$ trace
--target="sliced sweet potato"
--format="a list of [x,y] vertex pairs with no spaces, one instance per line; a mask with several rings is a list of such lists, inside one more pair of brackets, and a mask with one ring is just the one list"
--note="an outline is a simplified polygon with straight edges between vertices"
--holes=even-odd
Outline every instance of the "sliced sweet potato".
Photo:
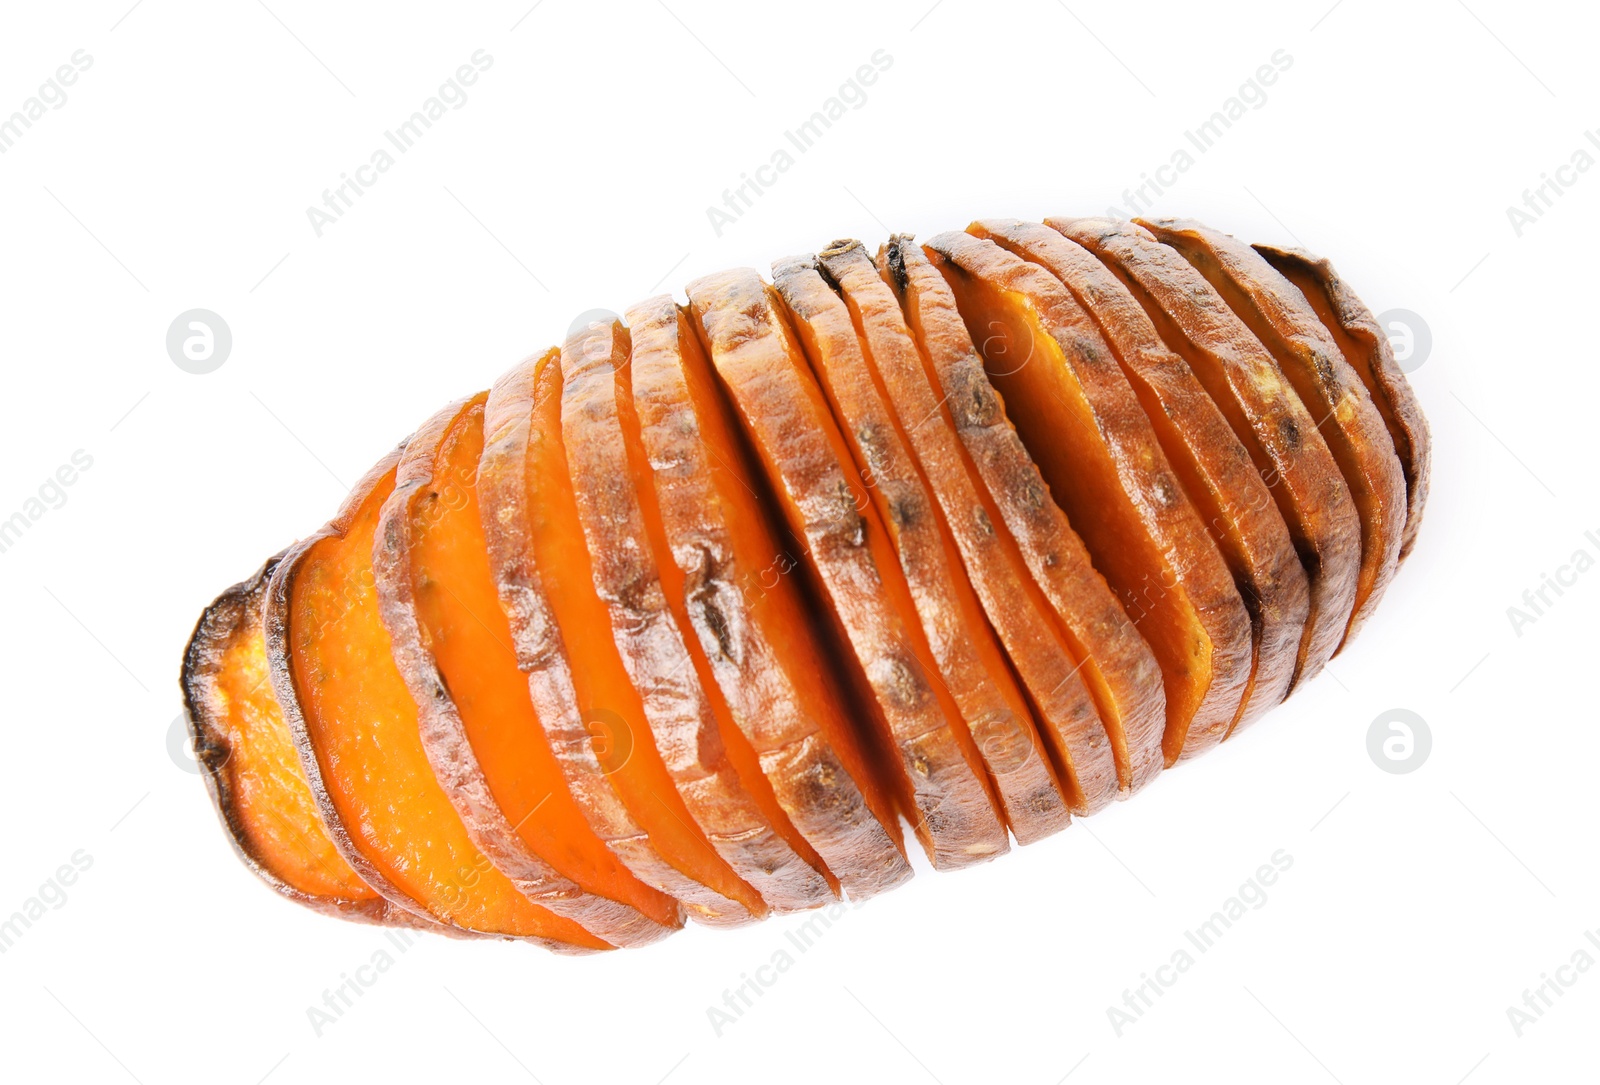
[[1087,811],[1098,807],[1114,786],[1123,797],[1137,790],[1161,771],[1165,700],[1161,671],[1154,655],[1089,557],[1087,550],[1048,489],[989,380],[948,284],[909,235],[897,235],[879,250],[878,266],[897,292],[939,393],[939,410],[961,440],[963,455],[977,477],[986,515],[979,525],[1024,566],[1023,586],[1033,604],[1025,613],[1041,643],[1032,647],[1035,661],[1022,675],[1044,718],[1055,721],[1053,738],[1066,771]]
[[1191,220],[1140,220],[1161,241],[1178,250],[1203,275],[1271,353],[1312,414],[1351,491],[1362,526],[1362,554],[1355,604],[1345,637],[1345,644],[1368,618],[1397,570],[1406,517],[1406,492],[1403,472],[1387,429],[1367,389],[1303,294],[1246,243]]
[[1311,602],[1291,688],[1317,674],[1341,643],[1354,605],[1361,554],[1360,523],[1350,492],[1313,419],[1292,386],[1282,377],[1272,356],[1199,273],[1180,256],[1137,225],[1105,219],[1046,218],[1045,223],[1094,253],[1120,278],[1140,302],[1167,344],[1187,362],[1231,425],[1274,497],[1309,579]]
[[642,705],[614,641],[608,607],[598,593],[571,486],[561,424],[562,378],[560,352],[554,349],[524,362],[495,385],[485,406],[485,446],[479,465],[480,512],[497,590],[508,618],[519,667],[526,673],[535,711],[572,791],[594,830],[640,880],[680,900],[695,920],[712,925],[737,925],[766,915],[763,898],[729,867],[694,823],[655,744]]
[[663,530],[626,383],[631,350],[630,336],[616,319],[608,317],[574,326],[563,345],[561,420],[571,485],[598,592],[607,605],[614,640],[640,700],[649,731],[685,807],[724,860],[778,912],[802,910],[836,898],[817,857],[773,797],[747,740],[733,721],[688,618],[681,594],[671,601],[660,571],[677,574]]
[[1221,412],[1185,362],[1166,346],[1144,310],[1122,282],[1087,250],[1042,224],[1007,219],[973,223],[967,231],[990,240],[1055,274],[1094,320],[1131,384],[1179,480],[1227,562],[1252,622],[1252,666],[1247,691],[1230,731],[1255,720],[1283,699],[1291,683],[1309,608],[1309,584],[1285,524],[1248,454]]
[[412,437],[398,467],[395,487],[380,513],[373,564],[381,616],[390,636],[393,657],[415,701],[425,753],[477,847],[530,899],[617,946],[636,946],[658,940],[682,925],[678,902],[636,880],[590,829],[569,790],[533,707],[489,570],[476,490],[477,467],[483,444],[483,408],[487,392],[439,411]]
[[1414,546],[1423,515],[1428,491],[1431,459],[1431,440],[1427,423],[1408,380],[1395,359],[1389,337],[1360,298],[1340,278],[1329,261],[1298,248],[1280,248],[1259,244],[1253,248],[1301,291],[1341,349],[1345,357],[1367,389],[1389,432],[1403,469],[1407,491],[1407,512],[1399,560],[1404,561]]
[[390,641],[379,616],[372,566],[373,542],[380,509],[393,489],[398,453],[392,453],[359,483],[333,522],[287,551],[274,572],[264,604],[265,636],[274,690],[294,738],[321,817],[342,856],[366,882],[395,904],[468,932],[528,939],[564,953],[611,948],[575,923],[534,904],[478,850],[432,770],[422,744],[416,708],[390,654]]
[[362,881],[325,832],[292,735],[272,690],[262,623],[262,600],[278,560],[275,556],[247,580],[228,588],[204,611],[186,649],[182,677],[185,707],[197,761],[213,802],[239,856],[252,872],[283,896],[318,912],[387,925],[434,927],[433,923],[397,907]]
[[963,851],[974,856],[1004,854],[1010,843],[991,774],[972,734],[970,720],[995,710],[995,703],[975,704],[972,672],[982,665],[968,652],[960,659],[961,638],[983,632],[981,613],[979,631],[963,631],[964,612],[950,584],[951,567],[934,517],[933,503],[873,381],[847,307],[819,273],[815,257],[807,254],[773,264],[773,286],[785,305],[815,381],[822,390],[852,459],[847,462],[861,484],[859,513],[866,527],[867,545],[883,584],[882,601],[895,611],[904,648],[912,654],[943,721],[940,747],[923,741],[922,756],[950,766],[964,761],[968,772],[946,774],[945,811],[955,811],[961,825],[951,827],[964,840]]
[[911,873],[899,844],[899,825],[891,799],[873,771],[819,638],[819,628],[797,577],[785,574],[790,559],[764,509],[772,499],[739,434],[691,323],[670,297],[660,295],[627,311],[632,360],[621,370],[649,467],[660,530],[672,557],[660,563],[668,598],[686,615],[724,704],[745,738],[768,792],[853,901],[865,899],[902,882]]
[[[1069,807],[1018,674],[1000,640],[1038,642],[1020,623],[1030,621],[1016,569],[1007,563],[991,529],[979,527],[987,516],[952,427],[945,426],[919,351],[893,294],[859,241],[837,241],[817,255],[820,270],[844,300],[862,348],[859,356],[841,351],[826,367],[832,400],[857,412],[845,417],[847,430],[857,434],[857,454],[876,456],[874,496],[887,506],[886,524],[919,607],[930,644],[991,777],[1011,832],[1025,845],[1066,827]],[[859,434],[877,434],[882,447],[871,447]],[[1032,661],[1025,650],[1018,652],[1024,665]]]
[[937,235],[924,246],[953,289],[959,310],[985,358],[987,370],[1050,487],[1162,664],[1168,712],[1162,747],[1168,763],[1203,751],[1223,738],[1238,711],[1250,673],[1251,631],[1249,617],[1223,558],[1179,484],[1125,375],[1090,318],[1055,277],[986,240],[955,232]]
[[788,528],[804,546],[803,556],[826,595],[842,671],[853,684],[859,723],[879,744],[879,769],[893,787],[900,814],[910,820],[934,867],[945,870],[987,860],[1004,848],[1004,835],[974,751],[961,745],[959,716],[948,691],[941,689],[897,560],[863,484],[850,465],[852,457],[785,315],[784,303],[752,269],[740,269],[697,280],[687,287],[691,308],[717,374],[778,495]]

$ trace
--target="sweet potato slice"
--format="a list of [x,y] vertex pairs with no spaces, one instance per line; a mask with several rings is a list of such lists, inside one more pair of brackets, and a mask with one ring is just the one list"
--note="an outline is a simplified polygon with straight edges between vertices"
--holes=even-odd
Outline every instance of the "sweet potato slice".
[[262,623],[262,600],[278,560],[275,556],[247,580],[227,589],[203,612],[185,652],[182,679],[185,707],[198,764],[213,802],[238,854],[250,870],[282,896],[319,912],[378,924],[431,927],[435,925],[395,906],[362,881],[325,832],[293,738],[272,690]]
[[[861,344],[861,357],[841,351],[826,370],[839,369],[829,380],[834,402],[855,401],[856,417],[844,416],[849,432],[881,435],[881,452],[857,437],[857,454],[879,456],[883,470],[874,470],[874,494],[888,506],[886,525],[918,602],[929,641],[987,767],[1011,831],[1025,845],[1066,827],[1069,807],[1024,689],[1001,642],[1037,641],[1023,624],[1031,620],[1016,570],[1006,562],[991,530],[979,526],[989,515],[978,495],[953,429],[945,423],[917,347],[895,297],[859,241],[836,241],[817,256],[820,270],[844,300]],[[1015,653],[1025,665],[1032,661],[1025,649]]]
[[380,509],[393,489],[398,453],[392,453],[358,484],[333,522],[289,550],[275,569],[264,605],[264,625],[273,686],[300,753],[302,765],[331,839],[362,879],[394,903],[467,932],[528,939],[563,953],[611,948],[578,925],[533,903],[478,850],[433,772],[423,748],[416,708],[390,654],[390,640],[380,619],[372,569],[373,542]]
[[1309,607],[1309,585],[1285,524],[1263,480],[1225,418],[1187,364],[1166,346],[1145,312],[1123,283],[1088,251],[1046,226],[1011,219],[972,223],[967,232],[988,239],[1055,274],[1091,316],[1117,358],[1180,482],[1227,562],[1252,622],[1252,667],[1246,693],[1230,732],[1259,718],[1284,698],[1292,680]]
[[697,280],[687,287],[691,308],[717,374],[776,491],[789,529],[802,544],[805,559],[825,594],[841,669],[852,683],[860,724],[878,743],[879,769],[892,784],[900,814],[910,821],[933,866],[945,870],[987,860],[1005,848],[1004,829],[993,806],[976,752],[961,743],[959,712],[939,682],[897,560],[863,484],[850,465],[852,458],[785,314],[784,301],[751,269],[740,269]]
[[1362,552],[1355,604],[1343,642],[1347,643],[1372,612],[1397,569],[1406,518],[1406,492],[1403,472],[1388,430],[1367,389],[1303,294],[1246,243],[1190,220],[1140,220],[1161,241],[1178,250],[1205,277],[1270,352],[1313,416],[1348,485],[1361,521]]
[[596,587],[607,606],[614,639],[639,698],[650,733],[684,805],[723,859],[778,912],[801,910],[836,899],[815,852],[795,830],[766,783],[748,742],[733,721],[688,618],[681,595],[670,601],[660,570],[675,573],[626,383],[631,351],[629,332],[613,317],[575,325],[563,346],[561,421],[570,479]]
[[951,286],[968,329],[980,343],[988,371],[1052,490],[1161,663],[1168,702],[1163,748],[1167,762],[1199,753],[1223,738],[1238,711],[1250,673],[1251,629],[1248,615],[1223,558],[1182,489],[1125,375],[1090,318],[1055,277],[986,240],[954,232],[936,236],[924,245]]
[[822,390],[852,459],[848,463],[862,484],[860,515],[867,529],[867,545],[883,584],[882,602],[895,609],[904,648],[912,654],[943,718],[942,746],[934,747],[924,741],[923,756],[947,765],[965,762],[967,774],[947,774],[945,809],[957,810],[966,854],[999,856],[1010,847],[993,777],[972,734],[971,721],[1002,708],[979,684],[981,663],[962,642],[967,637],[986,633],[981,613],[977,630],[962,629],[966,614],[951,583],[951,566],[934,517],[933,503],[889,411],[873,381],[847,307],[819,273],[815,257],[807,254],[773,264],[773,285],[793,323],[813,377]]
[[1055,738],[1064,766],[1087,810],[1094,809],[1114,784],[1124,798],[1161,772],[1165,700],[1161,671],[1154,655],[1091,560],[1085,546],[1050,493],[989,380],[948,284],[909,235],[896,235],[879,252],[878,265],[899,296],[939,394],[939,408],[960,439],[964,457],[978,479],[986,520],[980,523],[1024,568],[1023,585],[1033,605],[1027,617],[1041,643],[1032,647],[1036,661],[1022,674],[1045,719],[1057,721]]
[[617,946],[637,946],[660,939],[682,925],[678,902],[636,880],[590,829],[571,794],[534,710],[489,570],[476,490],[477,468],[483,444],[483,407],[487,392],[441,410],[412,437],[398,467],[395,488],[380,513],[374,567],[381,617],[390,636],[393,657],[415,701],[425,753],[476,845],[531,900]]
[[684,610],[727,709],[743,733],[772,796],[852,900],[860,901],[894,886],[911,874],[900,847],[893,801],[873,772],[819,637],[818,624],[795,576],[785,575],[792,560],[763,507],[773,500],[744,443],[691,323],[670,297],[660,296],[635,305],[626,313],[632,347],[630,363],[622,370],[651,474],[661,530],[672,556],[660,568],[669,599]]
[[1360,298],[1340,278],[1329,261],[1298,248],[1278,248],[1257,243],[1253,248],[1302,292],[1366,388],[1387,427],[1404,473],[1407,491],[1407,510],[1400,554],[1402,562],[1410,555],[1422,520],[1428,491],[1431,459],[1431,440],[1427,423],[1412,388],[1395,359],[1389,337]]
[[554,349],[524,362],[494,385],[485,408],[485,446],[479,465],[480,512],[497,590],[508,618],[519,667],[526,673],[533,705],[574,796],[595,831],[638,879],[682,901],[691,917],[708,925],[732,926],[763,917],[768,910],[759,893],[736,875],[693,821],[655,744],[641,702],[613,639],[609,610],[598,592],[572,491],[561,425],[562,378],[560,352]]
[[1131,289],[1168,345],[1188,363],[1227,419],[1271,491],[1309,578],[1311,602],[1291,689],[1318,673],[1340,644],[1354,606],[1361,551],[1360,523],[1349,489],[1307,409],[1292,386],[1282,377],[1272,356],[1199,273],[1178,254],[1137,225],[1105,219],[1046,218],[1045,223],[1094,253]]

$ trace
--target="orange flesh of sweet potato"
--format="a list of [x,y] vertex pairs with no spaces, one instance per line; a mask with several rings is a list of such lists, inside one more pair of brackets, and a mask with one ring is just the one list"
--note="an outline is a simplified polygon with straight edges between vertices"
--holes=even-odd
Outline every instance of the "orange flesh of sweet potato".
[[1270,352],[1309,410],[1342,472],[1359,513],[1362,532],[1362,556],[1354,607],[1344,639],[1346,644],[1372,612],[1397,569],[1406,516],[1405,478],[1387,429],[1367,389],[1302,293],[1249,246],[1226,234],[1184,219],[1141,223],[1162,241],[1180,251],[1206,278]]
[[1093,568],[1085,546],[1052,496],[993,388],[945,279],[908,235],[898,235],[880,250],[879,265],[898,293],[927,362],[931,382],[941,390],[941,411],[954,428],[985,503],[985,521],[1020,574],[1033,614],[1043,617],[1033,625],[1043,643],[1033,647],[1034,663],[1024,676],[1043,717],[1053,725],[1046,729],[1071,784],[1075,809],[1090,813],[1118,794],[1132,794],[1161,771],[1165,702],[1161,671],[1153,654],[1100,573]]
[[627,314],[632,347],[630,364],[621,370],[652,477],[655,511],[673,560],[660,563],[670,599],[682,600],[716,685],[747,740],[772,797],[853,901],[864,899],[899,883],[911,873],[900,850],[894,804],[873,770],[817,638],[820,633],[788,552],[762,507],[774,500],[741,439],[688,316],[667,296],[636,304]]
[[[711,847],[695,839],[683,816],[652,796],[647,768],[624,774],[633,752],[632,735],[621,715],[593,702],[621,661],[602,673],[578,666],[568,638],[609,622],[602,602],[594,595],[587,555],[570,490],[560,424],[560,352],[554,349],[524,361],[495,384],[485,405],[485,443],[478,470],[480,513],[495,584],[537,715],[574,798],[593,830],[639,880],[677,899],[697,922],[728,926],[755,919],[748,907],[694,876]],[[762,908],[757,895],[713,864],[710,874]]]
[[[891,424],[896,442],[910,451],[902,466],[915,468],[915,476],[904,479],[910,500],[888,524],[909,577],[919,577],[924,611],[934,611],[934,620],[927,623],[931,645],[940,659],[944,681],[954,694],[991,777],[1011,832],[1025,845],[1066,827],[1069,809],[1022,686],[997,637],[996,626],[1027,617],[1024,612],[1000,612],[999,596],[1020,597],[1014,571],[1005,567],[992,532],[979,529],[979,517],[986,517],[953,429],[946,429],[920,354],[895,297],[859,241],[835,242],[817,256],[823,273],[845,301],[861,345],[871,397],[867,412],[879,426]],[[918,568],[914,547],[904,540],[919,534],[929,536],[915,546],[929,553]],[[989,582],[998,578],[1012,582],[996,587]],[[919,509],[917,515],[904,515],[906,507]],[[886,490],[887,478],[874,478]]]
[[1088,251],[1043,224],[998,220],[975,223],[967,229],[1054,273],[1093,318],[1121,364],[1177,476],[1227,561],[1252,622],[1252,667],[1247,692],[1229,732],[1254,721],[1284,699],[1293,677],[1310,603],[1308,581],[1286,527],[1261,476],[1226,419],[1185,362],[1167,348],[1142,307],[1119,279]]
[[1409,382],[1396,361],[1388,335],[1361,300],[1336,273],[1329,261],[1297,248],[1284,249],[1255,244],[1254,249],[1301,291],[1339,346],[1345,358],[1367,388],[1388,429],[1403,470],[1407,489],[1407,511],[1399,560],[1404,561],[1414,546],[1426,503],[1431,462],[1431,440],[1427,423]]
[[470,932],[532,939],[561,950],[611,948],[576,924],[530,902],[473,844],[462,821],[434,775],[422,745],[415,705],[390,653],[389,637],[380,621],[372,568],[374,534],[380,509],[394,486],[394,463],[326,529],[292,549],[275,572],[272,595],[287,661],[273,676],[280,702],[294,701],[298,710],[291,719],[309,781],[327,796],[320,809],[326,822],[335,819],[347,842],[346,856],[371,884],[373,876],[437,919]]
[[1237,714],[1250,673],[1250,621],[1224,561],[1179,485],[1127,380],[1088,316],[1055,277],[988,242],[961,232],[932,238],[924,247],[938,253],[970,332],[980,333],[988,370],[1052,489],[1161,662],[1166,686],[1168,717],[1162,746],[1168,763],[1220,742]]
[[[989,805],[970,763],[962,755],[948,756],[953,742],[945,703],[930,686],[927,670],[910,645],[921,630],[907,627],[900,614],[914,610],[903,596],[898,604],[883,598],[888,586],[878,570],[898,571],[892,550],[872,520],[877,515],[851,468],[851,451],[839,433],[775,291],[749,269],[699,279],[688,286],[691,307],[714,368],[778,496],[790,531],[804,544],[802,558],[827,593],[827,612],[834,625],[843,675],[852,685],[860,723],[876,744],[876,766],[936,868],[951,868],[986,859],[993,844],[980,819],[976,841],[970,835],[971,811],[956,805],[976,793]],[[925,745],[937,756],[924,756]]]
[[1010,847],[992,780],[975,742],[945,663],[961,618],[949,599],[943,540],[938,535],[929,498],[873,384],[848,309],[820,275],[813,256],[774,263],[774,287],[785,304],[810,368],[803,372],[820,387],[846,445],[845,472],[854,472],[867,550],[881,580],[880,602],[893,616],[883,627],[915,661],[920,682],[932,694],[927,722],[939,721],[933,729],[916,734],[917,755],[929,778],[940,778],[943,851],[970,862],[1002,854]]
[[1349,489],[1306,408],[1269,353],[1203,277],[1176,252],[1160,244],[1142,227],[1099,219],[1046,219],[1046,224],[1090,250],[1117,274],[1141,303],[1169,347],[1185,359],[1229,421],[1271,491],[1293,539],[1310,583],[1311,603],[1291,689],[1319,672],[1341,643],[1354,605],[1361,554],[1360,523]]
[[183,677],[184,695],[196,757],[216,807],[240,855],[257,875],[284,896],[319,911],[377,923],[417,925],[412,915],[394,907],[358,877],[323,829],[292,735],[273,693],[261,619],[261,601],[277,560],[272,559],[250,579],[227,590],[202,615],[186,653]]
[[592,831],[570,792],[531,701],[488,565],[475,478],[482,449],[484,393],[442,411],[410,441],[378,531],[378,590],[394,653],[418,706],[424,745],[436,772],[480,849],[532,899],[617,946],[635,946],[658,940],[682,925],[678,902],[636,880]]
[[797,835],[761,774],[751,748],[731,718],[682,603],[681,576],[671,558],[626,384],[632,342],[625,328],[608,318],[573,328],[562,350],[562,424],[571,484],[598,591],[607,604],[614,640],[640,699],[649,733],[688,811],[724,860],[777,912],[795,911],[835,899],[813,850]]

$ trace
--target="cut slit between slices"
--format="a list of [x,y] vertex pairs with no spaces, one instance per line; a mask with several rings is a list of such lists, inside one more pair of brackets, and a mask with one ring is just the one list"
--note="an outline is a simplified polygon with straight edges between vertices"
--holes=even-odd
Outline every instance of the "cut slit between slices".
[[1039,732],[1036,708],[1002,644],[995,623],[1015,634],[1007,638],[1024,663],[1031,663],[1013,623],[1026,619],[1022,612],[1002,610],[1001,597],[1014,607],[1022,595],[1015,567],[1007,567],[992,530],[981,530],[978,517],[988,518],[953,429],[946,426],[921,357],[894,295],[859,242],[835,242],[817,256],[822,273],[846,303],[882,415],[889,420],[916,473],[909,481],[927,491],[926,514],[896,526],[898,535],[937,535],[938,545],[918,544],[943,564],[922,556],[920,569],[902,545],[902,566],[922,579],[921,593],[932,602],[948,601],[940,613],[951,640],[933,643],[992,781],[1008,825],[1020,844],[1031,843],[1065,827],[1070,816],[1052,759]]
[[530,939],[565,953],[611,948],[578,925],[531,902],[477,849],[432,771],[422,745],[415,706],[391,657],[389,638],[379,618],[372,566],[373,543],[380,508],[393,488],[398,455],[391,455],[359,484],[334,522],[288,551],[274,573],[266,603],[266,631],[275,691],[297,741],[305,772],[333,841],[363,880],[398,905],[468,933]]
[[784,303],[809,366],[806,373],[823,394],[845,447],[841,464],[859,480],[865,547],[881,580],[881,604],[893,614],[883,628],[896,638],[917,670],[920,682],[933,695],[924,721],[935,726],[919,734],[911,768],[943,779],[940,811],[946,816],[947,850],[975,860],[1001,855],[1010,847],[992,778],[969,728],[957,686],[961,679],[945,670],[950,647],[961,634],[947,611],[948,569],[943,567],[944,543],[937,531],[932,504],[868,369],[849,309],[821,276],[814,255],[775,262],[773,287]]
[[292,735],[273,690],[262,622],[262,602],[278,560],[275,556],[249,579],[224,591],[202,614],[186,651],[182,678],[185,706],[197,764],[236,851],[253,872],[282,896],[317,911],[359,921],[402,926],[434,926],[395,906],[364,882],[343,857],[324,829]]
[[1249,677],[1251,652],[1250,621],[1225,563],[1179,485],[1129,384],[1092,322],[1058,279],[988,241],[951,231],[924,244],[950,284],[968,329],[981,344],[987,371],[1050,486],[1161,663],[1167,694],[1167,720],[1162,746],[1167,763],[1196,754],[1221,740],[1236,716]]
[[627,330],[610,316],[573,327],[562,350],[562,426],[573,493],[597,591],[607,604],[614,642],[637,693],[648,732],[686,808],[723,860],[777,912],[800,910],[836,899],[814,850],[797,833],[776,801],[745,737],[733,721],[689,620],[681,590],[682,576],[670,553],[628,388],[631,342]]
[[977,221],[967,229],[1052,272],[1093,318],[1122,367],[1176,475],[1227,562],[1252,623],[1252,666],[1246,694],[1227,733],[1253,722],[1283,699],[1292,681],[1310,602],[1307,578],[1285,524],[1245,448],[1189,366],[1163,343],[1158,331],[1129,289],[1091,253],[1048,226],[1014,220]]
[[668,595],[682,600],[718,690],[748,743],[764,785],[840,887],[857,901],[896,885],[911,873],[899,845],[897,815],[848,717],[801,583],[804,574],[786,554],[771,520],[775,499],[751,459],[688,316],[667,296],[634,305],[627,313],[632,349],[624,375],[641,446],[651,469],[656,512],[671,554],[660,559],[664,580],[675,573]]
[[1310,586],[1310,606],[1290,690],[1320,671],[1342,640],[1353,607],[1360,560],[1360,525],[1349,490],[1310,414],[1267,351],[1198,272],[1175,251],[1162,245],[1140,226],[1103,219],[1051,218],[1045,223],[1091,251],[1119,277],[1140,302],[1169,347],[1187,362],[1231,425],[1266,482],[1294,542]]
[[912,633],[884,597],[885,583],[878,566],[894,562],[875,523],[873,506],[849,466],[852,454],[838,431],[777,293],[752,270],[740,269],[696,280],[688,288],[692,312],[716,373],[779,498],[788,528],[805,546],[804,559],[827,595],[823,611],[834,627],[841,675],[850,685],[855,707],[878,751],[878,763],[897,800],[897,812],[910,822],[935,868],[948,869],[987,859],[996,843],[979,820],[977,839],[973,837],[971,797],[975,790],[990,821],[998,821],[970,764],[957,752],[951,757],[950,723],[925,669],[909,646]]
[[1346,359],[1367,388],[1388,429],[1404,473],[1407,492],[1407,511],[1399,560],[1403,562],[1414,547],[1426,504],[1431,462],[1431,440],[1426,419],[1405,374],[1396,361],[1389,337],[1363,302],[1338,275],[1329,261],[1298,248],[1279,248],[1259,244],[1252,247],[1301,291],[1340,347]]
[[1165,701],[1161,672],[1150,649],[1099,572],[1093,568],[1085,546],[1050,493],[991,384],[947,282],[909,235],[898,235],[879,250],[878,267],[895,289],[928,365],[930,383],[942,392],[940,408],[960,439],[963,455],[978,481],[986,525],[1022,568],[1022,584],[1033,613],[1043,616],[1037,631],[1049,638],[1030,669],[1039,676],[1027,682],[1043,718],[1054,722],[1047,731],[1082,812],[1091,812],[1115,796],[1132,794],[1161,772]]
[[1392,439],[1366,387],[1303,294],[1248,245],[1228,235],[1189,220],[1139,221],[1161,241],[1179,251],[1207,280],[1271,354],[1312,415],[1349,488],[1361,522],[1362,550],[1355,602],[1341,646],[1351,639],[1375,608],[1397,568],[1406,519],[1405,481]]
[[635,879],[590,828],[569,789],[532,704],[489,569],[476,487],[482,447],[485,393],[447,407],[422,427],[409,443],[379,525],[374,565],[381,610],[396,661],[416,703],[423,743],[435,771],[480,850],[530,898],[617,946],[638,946],[661,939],[683,924],[678,902]]

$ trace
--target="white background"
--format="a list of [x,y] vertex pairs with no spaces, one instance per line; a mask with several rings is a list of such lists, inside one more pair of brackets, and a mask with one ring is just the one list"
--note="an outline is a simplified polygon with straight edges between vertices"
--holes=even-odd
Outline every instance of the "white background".
[[[81,448],[94,463],[0,560],[0,650],[7,690],[0,916],[22,905],[80,848],[93,865],[0,959],[0,1063],[8,1080],[255,1082],[480,1076],[501,1081],[1002,1081],[1515,1082],[1591,1074],[1599,968],[1517,1036],[1506,1013],[1600,928],[1593,682],[1600,572],[1588,572],[1519,636],[1506,611],[1600,532],[1593,466],[1596,169],[1518,237],[1505,211],[1580,148],[1596,114],[1595,16],[1579,7],[1518,2],[1168,4],[908,2],[718,5],[705,0],[623,3],[350,4],[115,2],[6,6],[0,17],[0,117],[17,108],[79,48],[93,65],[0,159],[1,519]],[[1093,819],[981,869],[932,875],[846,915],[719,1037],[706,1010],[782,947],[801,916],[727,933],[693,929],[650,949],[567,960],[515,945],[423,939],[318,1038],[306,1010],[385,943],[381,932],[299,911],[260,886],[233,858],[197,777],[168,755],[181,648],[202,605],[297,535],[317,528],[369,464],[447,399],[479,389],[591,307],[616,309],[714,270],[816,249],[835,237],[959,228],[975,216],[1105,212],[1281,48],[1293,66],[1160,201],[1156,212],[1192,215],[1252,241],[1297,242],[1329,255],[1375,310],[1412,309],[1431,327],[1432,352],[1412,377],[1435,435],[1433,496],[1419,546],[1362,636],[1322,677],[1246,735]],[[476,87],[319,239],[305,213],[479,48],[494,58]],[[743,218],[716,235],[705,212],[880,48],[893,67]],[[1118,1036],[1106,1014],[1280,848],[1294,867],[1148,1011]],[[1410,776],[1380,772],[1366,752],[1368,724],[1394,707],[1421,713],[1434,736],[1430,759]],[[172,318],[202,306],[232,326],[232,356],[213,374],[180,372],[163,345]]]

